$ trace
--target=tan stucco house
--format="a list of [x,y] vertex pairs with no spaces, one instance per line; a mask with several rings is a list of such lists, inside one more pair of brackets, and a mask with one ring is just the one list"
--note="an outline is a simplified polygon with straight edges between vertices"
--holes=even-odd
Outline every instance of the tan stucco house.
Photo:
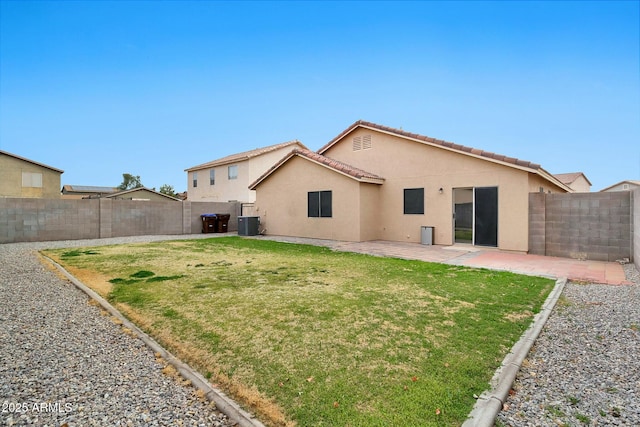
[[572,173],[568,173],[554,174],[554,176],[563,183],[571,188],[575,192],[590,192],[592,184],[588,179],[584,173],[580,172],[576,172]]
[[433,244],[467,243],[523,252],[528,251],[528,197],[531,192],[564,193],[574,191],[537,164],[359,120],[315,153],[306,149],[297,149],[289,153],[251,184],[250,189],[256,190],[255,208],[265,234],[354,241],[381,240],[411,242],[420,242],[423,227],[432,227]]
[[172,201],[181,202],[181,200],[145,187],[135,188],[105,195],[104,198],[122,200],[154,201]]
[[640,181],[636,180],[625,180],[600,190],[602,192],[626,191],[631,191],[640,188]]
[[60,191],[61,175],[64,171],[50,166],[27,159],[5,151],[0,150],[0,197],[31,198],[44,198],[53,199],[60,198]]
[[249,189],[249,184],[255,180],[271,166],[294,148],[307,149],[300,141],[291,141],[252,150],[231,155],[186,169],[188,177],[188,201],[215,201],[219,202],[236,201],[250,203],[255,202],[255,191]]

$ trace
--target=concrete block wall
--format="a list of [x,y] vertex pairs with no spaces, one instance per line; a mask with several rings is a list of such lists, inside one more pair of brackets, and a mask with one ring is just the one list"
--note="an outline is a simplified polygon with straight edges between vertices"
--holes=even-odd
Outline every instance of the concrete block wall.
[[0,243],[32,241],[60,240],[60,235],[67,239],[84,239],[97,237],[99,232],[99,220],[100,212],[98,200],[31,199],[19,198],[0,198]]
[[70,240],[156,234],[161,235],[172,235],[200,233],[202,229],[200,215],[204,213],[229,213],[230,217],[228,231],[237,231],[237,219],[241,203],[139,201],[127,200],[95,199],[68,200],[58,199],[0,198],[0,243],[36,241]]
[[530,227],[529,234],[529,245],[530,253],[569,258],[613,261],[624,258],[632,258],[632,209],[630,192],[607,192],[599,193],[548,194],[532,193],[529,198],[530,203],[529,216]]
[[178,234],[183,234],[182,223],[182,203],[171,202],[167,202],[124,200],[110,200],[111,204],[111,237],[163,234],[173,235]]
[[546,251],[546,222],[545,193],[530,193],[529,200],[529,254],[545,255]]
[[633,243],[632,247],[633,249],[631,255],[637,269],[640,271],[640,189],[635,189],[631,194],[632,218]]

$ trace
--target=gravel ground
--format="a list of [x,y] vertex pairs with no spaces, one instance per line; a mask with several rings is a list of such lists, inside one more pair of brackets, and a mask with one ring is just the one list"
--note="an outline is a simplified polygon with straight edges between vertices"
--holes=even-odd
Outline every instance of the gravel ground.
[[33,249],[37,248],[148,241],[149,238],[136,237],[95,241],[6,244],[0,245],[0,368],[0,426],[24,425],[49,426],[229,426],[236,425],[217,411],[214,405],[197,397],[195,389],[161,372],[164,366],[139,339],[127,334],[97,307],[89,304],[87,296],[40,264]]
[[529,426],[640,426],[640,276],[632,263],[624,266],[627,279],[636,284],[628,286],[568,283],[559,302],[518,374],[510,396],[496,421],[497,426],[507,425],[516,427]]

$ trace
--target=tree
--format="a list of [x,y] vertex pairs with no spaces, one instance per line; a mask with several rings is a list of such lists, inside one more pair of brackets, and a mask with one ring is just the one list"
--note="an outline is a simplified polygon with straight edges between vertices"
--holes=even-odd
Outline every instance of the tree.
[[128,190],[143,187],[143,184],[141,183],[140,176],[135,176],[127,173],[123,173],[123,181],[117,188],[120,190]]
[[168,184],[164,184],[160,187],[159,192],[161,193],[175,198],[176,196],[177,198],[177,194],[172,186]]

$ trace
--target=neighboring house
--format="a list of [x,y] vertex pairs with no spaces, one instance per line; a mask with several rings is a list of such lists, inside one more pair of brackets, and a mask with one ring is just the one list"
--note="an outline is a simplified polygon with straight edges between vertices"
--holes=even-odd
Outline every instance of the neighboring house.
[[180,199],[172,197],[148,188],[144,187],[141,187],[122,191],[110,194],[104,196],[104,198],[124,200],[132,200],[155,201],[181,201]]
[[625,180],[608,187],[599,191],[603,192],[624,191],[631,191],[640,188],[640,181],[636,180]]
[[48,198],[53,199],[60,198],[60,189],[61,175],[65,171],[21,157],[11,153],[0,150],[0,197],[31,198]]
[[248,189],[249,184],[255,180],[277,161],[287,153],[296,148],[307,149],[301,142],[295,140],[227,156],[213,161],[192,167],[185,170],[188,174],[188,201],[215,201],[220,202],[235,201],[251,203],[255,201],[255,192]]
[[74,199],[95,198],[99,198],[120,191],[118,188],[114,187],[90,186],[78,185],[64,185],[62,188],[62,199]]
[[585,175],[581,172],[572,173],[554,174],[554,176],[563,183],[568,186],[576,192],[591,192],[591,183]]
[[359,120],[315,153],[304,149],[297,149],[287,155],[250,185],[257,193],[255,208],[265,234],[282,235],[349,241],[378,240],[420,242],[423,226],[432,227],[434,244],[468,243],[524,252],[528,250],[529,192],[567,193],[573,190],[536,164]]

